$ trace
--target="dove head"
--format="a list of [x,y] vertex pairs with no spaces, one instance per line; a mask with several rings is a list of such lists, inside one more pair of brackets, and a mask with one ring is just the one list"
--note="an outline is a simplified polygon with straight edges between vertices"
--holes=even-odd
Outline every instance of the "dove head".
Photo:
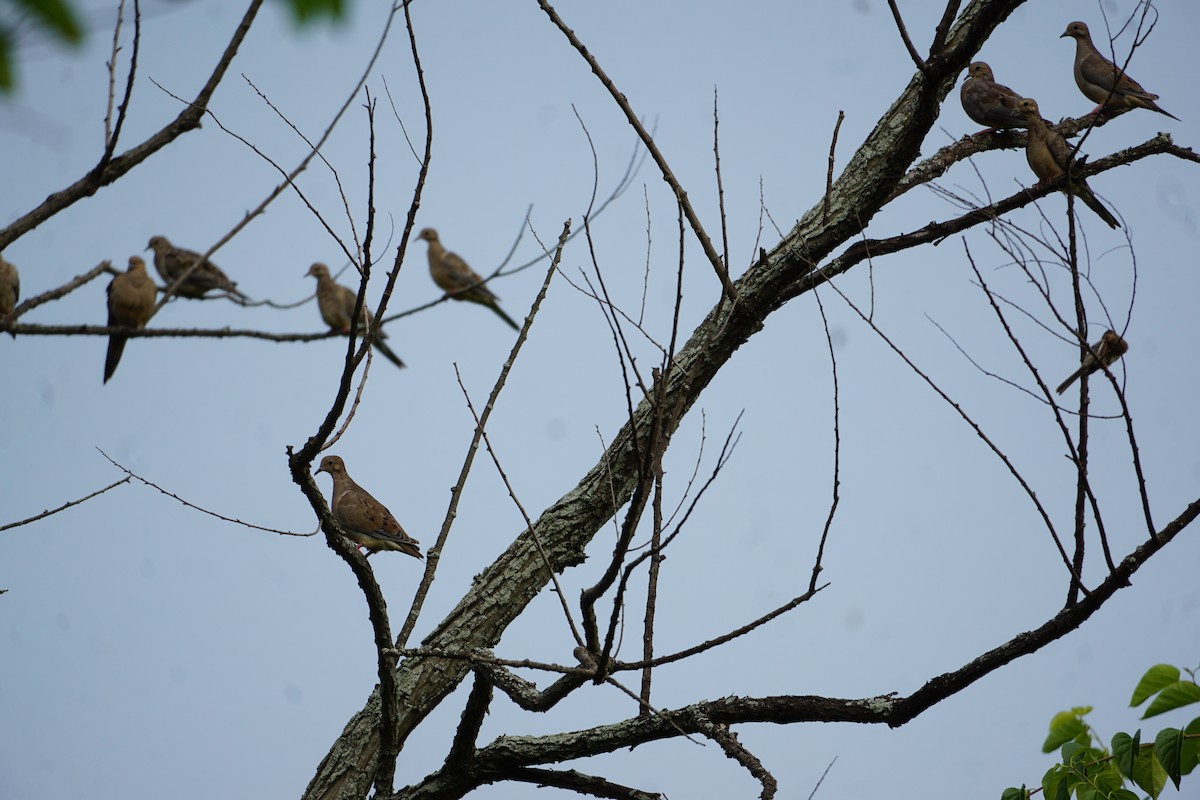
[[128,263],[129,265],[128,272],[135,273],[146,273],[146,265],[143,259],[139,256],[131,256]]
[[990,82],[994,82],[994,75],[989,65],[985,62],[979,61],[970,64],[968,71],[969,77]]
[[172,247],[165,237],[161,236],[154,236],[149,241],[147,250],[152,250],[156,253],[160,253],[170,249]]
[[438,234],[436,230],[427,226],[420,231],[417,238],[423,240],[433,242],[438,241]]
[[319,279],[323,277],[329,277],[330,273],[327,265],[318,262],[311,265],[307,273],[307,276],[315,277]]
[[1090,34],[1087,25],[1081,21],[1074,21],[1068,25],[1064,33],[1060,35],[1060,38],[1070,37],[1077,40],[1090,41]]
[[1018,105],[1018,112],[1028,118],[1040,118],[1040,112],[1036,101],[1031,98],[1023,98]]
[[340,457],[334,456],[325,456],[322,460],[316,473],[325,472],[334,475],[339,473],[344,474],[345,470],[343,461]]

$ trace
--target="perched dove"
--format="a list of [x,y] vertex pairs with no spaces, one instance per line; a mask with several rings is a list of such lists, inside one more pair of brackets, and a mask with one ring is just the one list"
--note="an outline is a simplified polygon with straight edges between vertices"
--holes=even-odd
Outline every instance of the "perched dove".
[[453,299],[472,302],[487,306],[515,330],[519,330],[519,325],[498,306],[498,297],[483,283],[483,278],[479,275],[457,254],[447,251],[441,243],[437,231],[427,227],[420,231],[418,238],[428,242],[428,257],[431,275],[435,283]]
[[380,550],[396,550],[419,559],[424,559],[418,547],[419,542],[409,536],[386,508],[368,492],[353,481],[347,473],[342,458],[335,456],[326,456],[322,460],[316,473],[325,472],[331,475],[333,482],[331,509],[333,516],[354,543],[367,549],[369,555]]
[[7,319],[15,307],[19,299],[20,289],[19,273],[14,265],[0,257],[0,318]]
[[[1059,132],[1049,127],[1041,117],[1036,101],[1030,98],[1023,98],[1018,107],[1028,123],[1027,161],[1041,183],[1056,179],[1066,171],[1071,161],[1071,148]],[[1095,196],[1082,177],[1072,180],[1071,189],[1076,197],[1095,212],[1111,228],[1120,228],[1119,222]]]
[[960,92],[960,98],[964,110],[973,121],[989,127],[980,133],[992,132],[997,129],[1026,128],[1027,124],[1017,107],[1022,97],[1008,87],[995,82],[993,72],[988,64],[980,61],[970,64],[967,78],[962,85]]
[[[341,333],[350,333],[350,323],[357,297],[356,293],[350,289],[335,282],[331,276],[328,267],[322,263],[313,263],[306,275],[316,277],[318,283],[317,294],[318,307],[323,320],[332,330]],[[383,342],[387,338],[381,327],[376,331],[373,341],[373,347],[398,367],[403,368],[406,364]],[[372,320],[372,315],[364,303],[362,310],[366,325],[358,325],[358,333],[363,333]]]
[[[115,276],[108,286],[108,326],[139,329],[147,323],[154,311],[157,295],[157,287],[148,274],[144,260],[136,255],[129,258],[128,270]],[[128,337],[121,334],[110,334],[104,371],[104,383],[108,382],[115,372]]]
[[1098,104],[1097,112],[1101,105],[1114,110],[1141,108],[1152,110],[1178,120],[1178,118],[1161,108],[1154,102],[1160,96],[1148,92],[1127,74],[1122,74],[1120,69],[1100,53],[1093,44],[1087,25],[1080,21],[1071,22],[1060,38],[1069,37],[1076,40],[1076,53],[1074,65],[1074,77],[1079,88],[1085,96]]
[[[147,250],[153,250],[155,268],[168,287],[200,258],[200,254],[190,250],[174,247],[164,236],[154,236],[149,241]],[[197,299],[202,297],[212,290],[222,290],[243,299],[249,299],[236,288],[236,283],[229,279],[225,273],[208,260],[204,260],[199,266],[195,268],[177,290],[178,295],[186,298]]]
[[1083,359],[1080,367],[1057,387],[1056,393],[1061,394],[1083,375],[1095,373],[1105,367],[1110,366],[1123,356],[1129,349],[1127,342],[1113,330],[1106,330],[1099,342],[1091,346],[1090,351]]

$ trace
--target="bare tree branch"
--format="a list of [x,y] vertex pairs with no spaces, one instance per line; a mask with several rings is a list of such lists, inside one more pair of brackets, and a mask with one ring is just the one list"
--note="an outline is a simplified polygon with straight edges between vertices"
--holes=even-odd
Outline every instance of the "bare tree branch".
[[44,202],[0,231],[0,251],[17,239],[69,206],[112,183],[183,134],[198,127],[210,100],[237,52],[262,4],[262,0],[251,0],[247,11],[235,31],[207,82],[194,99],[165,127],[145,141],[116,157],[103,156],[95,168],[70,186],[49,196]]

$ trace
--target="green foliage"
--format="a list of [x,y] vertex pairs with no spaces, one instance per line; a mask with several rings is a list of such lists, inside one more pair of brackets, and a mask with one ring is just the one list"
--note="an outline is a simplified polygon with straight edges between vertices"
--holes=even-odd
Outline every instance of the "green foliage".
[[[1110,750],[1103,747],[1100,739],[1084,718],[1093,708],[1087,705],[1057,713],[1052,717],[1049,732],[1043,744],[1043,753],[1060,749],[1061,762],[1051,767],[1042,778],[1041,791],[1047,800],[1139,800],[1139,795],[1126,786],[1131,783],[1151,798],[1158,798],[1169,779],[1179,790],[1182,776],[1192,773],[1200,760],[1200,716],[1183,728],[1164,728],[1155,736],[1153,744],[1143,743],[1140,729],[1132,734],[1119,732],[1112,737]],[[1130,705],[1135,708],[1153,697],[1142,719],[1200,702],[1200,687],[1196,683],[1196,672],[1188,670],[1186,680],[1179,669],[1169,665],[1156,665],[1147,671],[1134,690]],[[1029,800],[1032,793],[1023,786],[1004,790],[1001,800]]]
[[306,22],[324,16],[334,20],[340,19],[344,16],[345,8],[345,0],[288,0],[295,18],[299,22]]
[[[61,42],[76,45],[83,41],[84,31],[79,21],[78,0],[0,0],[0,7],[9,6],[0,19],[9,18],[28,21],[33,29]],[[285,0],[297,22],[303,24],[325,17],[335,21],[343,18],[348,0]],[[0,23],[0,92],[10,92],[16,84],[13,58],[15,37],[13,30]]]
[[[10,6],[4,17],[20,20],[28,20],[35,29],[41,29],[60,41],[77,44],[82,41],[83,33],[75,10],[68,0],[0,0],[0,5]],[[12,29],[0,24],[0,91],[9,91],[16,84],[12,60],[14,38]]]

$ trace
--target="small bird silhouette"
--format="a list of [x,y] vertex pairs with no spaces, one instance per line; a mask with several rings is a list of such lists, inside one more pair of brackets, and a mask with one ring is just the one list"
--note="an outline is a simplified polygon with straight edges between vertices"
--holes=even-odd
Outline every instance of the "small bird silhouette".
[[1091,346],[1090,350],[1083,359],[1080,367],[1057,387],[1056,393],[1060,395],[1078,379],[1085,374],[1089,375],[1113,364],[1127,352],[1129,347],[1126,341],[1114,331],[1110,329],[1105,332],[1097,343]]

